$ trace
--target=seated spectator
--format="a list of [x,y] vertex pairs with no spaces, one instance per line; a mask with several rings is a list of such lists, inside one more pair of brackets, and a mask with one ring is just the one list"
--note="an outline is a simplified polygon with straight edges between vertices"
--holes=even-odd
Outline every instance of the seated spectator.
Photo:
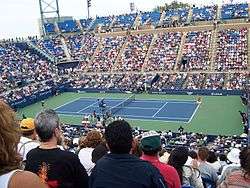
[[19,141],[20,135],[18,124],[15,118],[15,114],[11,108],[6,104],[2,101],[0,101],[0,146],[1,144],[0,151],[0,162],[1,166],[0,171],[0,182],[1,188],[33,188],[37,187],[42,188],[46,188],[46,185],[42,183],[36,175],[30,172],[26,171],[19,170],[20,164],[21,159],[18,154],[17,147]]
[[38,135],[41,142],[40,146],[32,150],[27,154],[27,158],[26,165],[25,169],[32,172],[36,173],[40,177],[42,182],[47,183],[48,186],[53,187],[82,188],[88,188],[88,176],[77,155],[67,151],[64,151],[57,147],[57,144],[61,139],[62,134],[60,128],[60,123],[58,115],[52,110],[44,110],[37,114],[35,121],[35,129]]
[[214,151],[209,151],[209,155],[207,161],[216,171],[218,173],[221,166],[220,165],[219,160],[218,162],[217,157]]
[[150,132],[145,132],[142,136],[141,143],[141,147],[143,154],[141,158],[141,159],[149,162],[157,168],[160,172],[164,178],[168,188],[179,188],[181,187],[181,183],[177,172],[174,167],[171,166],[163,163],[159,161],[159,153],[161,149],[161,142],[160,135],[154,131],[148,131]]
[[187,166],[184,164],[187,162],[188,156],[188,149],[185,147],[179,146],[181,147],[176,147],[170,154],[168,164],[173,166],[177,171],[179,176],[180,181],[181,179],[181,184],[185,186],[192,186],[196,188],[203,188],[203,186],[200,173],[198,169],[197,168],[197,164],[195,167]]
[[157,169],[148,163],[144,161],[137,158],[136,156],[129,154],[131,150],[133,141],[132,130],[130,126],[126,121],[122,120],[118,120],[113,122],[106,127],[105,132],[105,138],[110,152],[111,153],[107,154],[98,161],[91,174],[89,188],[96,188],[100,187],[105,188],[115,187],[124,188],[152,188],[150,187],[158,188],[162,188],[166,187],[163,178]]
[[218,180],[218,176],[215,169],[210,165],[207,161],[209,155],[209,151],[208,148],[204,147],[200,147],[202,148],[199,148],[198,153],[198,158],[199,164],[198,169],[199,169],[201,173],[201,177],[205,179],[210,180],[216,184],[217,180]]
[[29,151],[39,146],[39,142],[36,139],[36,134],[35,130],[34,119],[30,118],[26,118],[28,119],[23,119],[20,124],[20,130],[21,128],[22,135],[20,139],[20,141],[18,145],[18,150],[21,156],[23,161],[26,161],[26,156]]
[[250,147],[245,147],[240,153],[240,157],[239,155],[240,161],[240,169],[230,173],[222,183],[219,187],[220,188],[238,188],[240,187],[245,188],[249,187],[250,183]]
[[92,153],[94,149],[95,148],[100,144],[103,142],[102,135],[100,132],[93,130],[89,132],[88,133],[80,145],[79,145],[81,149],[80,150],[78,154],[78,156],[82,165],[84,166],[89,176],[91,173],[92,168],[96,165],[92,162]]
[[227,158],[230,163],[230,164],[224,166],[222,170],[221,175],[219,179],[218,183],[220,183],[232,172],[240,169],[240,158],[239,160],[240,150],[238,148],[234,148],[227,154]]

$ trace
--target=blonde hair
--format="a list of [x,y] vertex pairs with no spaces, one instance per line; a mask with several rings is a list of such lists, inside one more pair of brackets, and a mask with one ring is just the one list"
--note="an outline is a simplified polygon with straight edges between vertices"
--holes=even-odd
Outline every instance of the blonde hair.
[[0,152],[0,175],[8,172],[15,169],[19,168],[21,159],[20,156],[17,151],[17,146],[19,142],[20,138],[20,129],[18,125],[18,123],[16,119],[15,112],[5,103],[1,100],[0,101]]

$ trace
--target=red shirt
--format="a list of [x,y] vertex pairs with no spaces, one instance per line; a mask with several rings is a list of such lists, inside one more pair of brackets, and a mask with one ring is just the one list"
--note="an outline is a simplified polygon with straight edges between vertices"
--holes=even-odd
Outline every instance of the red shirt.
[[160,159],[156,156],[151,156],[145,155],[143,154],[141,158],[143,160],[145,160],[149,162],[159,170],[161,174],[164,178],[168,186],[168,188],[181,188],[181,184],[180,179],[177,172],[175,168],[169,165],[163,163],[158,160]]

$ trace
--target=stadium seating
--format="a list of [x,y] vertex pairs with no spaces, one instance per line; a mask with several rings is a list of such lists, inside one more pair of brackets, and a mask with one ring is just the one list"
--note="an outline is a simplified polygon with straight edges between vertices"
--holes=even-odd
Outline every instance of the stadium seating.
[[181,35],[180,31],[175,33],[163,33],[159,34],[154,44],[148,60],[147,65],[144,70],[151,71],[156,71],[173,70],[173,69],[175,65],[178,51],[180,46],[181,39]]
[[247,69],[247,39],[247,29],[243,28],[244,29],[236,30],[232,29],[220,31],[218,37],[219,39],[217,43],[218,43],[217,53],[215,66],[216,70],[242,70]]
[[200,7],[202,8],[197,7],[193,8],[192,13],[192,21],[208,21],[212,20],[216,18],[216,8],[218,7],[214,6],[208,6],[206,7]]
[[51,37],[47,39],[35,40],[31,41],[36,45],[42,50],[49,54],[54,56],[54,57],[59,59],[60,60],[61,60],[67,57],[66,56],[63,49],[61,40],[59,36],[55,37]]
[[86,30],[88,29],[93,21],[93,19],[91,18],[87,19],[80,19],[80,22],[83,29]]
[[142,66],[144,62],[145,57],[146,57],[149,46],[153,37],[153,35],[151,34],[137,34],[139,35],[129,36],[128,40],[128,44],[123,53],[119,62],[118,69],[120,71],[137,71],[141,70]]
[[141,13],[141,24],[144,25],[157,25],[160,19],[161,15],[161,13],[156,11],[152,12],[147,12]]
[[89,70],[94,71],[102,71],[106,72],[110,71],[112,67],[115,63],[119,52],[126,39],[126,37],[120,36],[116,37],[107,37],[103,38],[101,42],[101,46],[95,55],[93,61],[94,62],[90,65]]
[[187,89],[193,89],[191,90],[202,89],[203,87],[203,83],[206,75],[201,73],[199,74],[194,74],[188,75],[186,80],[187,83],[185,87]]
[[60,31],[63,33],[78,32],[80,31],[79,27],[76,22],[75,20],[64,20],[66,21],[60,22],[57,23]]
[[108,17],[96,17],[96,18],[93,22],[93,23],[90,28],[92,30],[93,30],[98,27],[100,26],[103,27],[108,28],[112,22],[113,18],[114,17],[110,16]]
[[55,32],[55,25],[52,23],[45,23],[44,26],[45,32],[48,34],[54,34]]
[[208,75],[205,81],[203,89],[209,89],[214,90],[219,89],[223,89],[225,81],[225,75],[223,74],[208,74]]
[[209,68],[210,63],[209,54],[209,49],[211,41],[211,31],[197,31],[199,32],[192,31],[194,32],[189,32],[187,35],[186,40],[183,51],[183,57],[186,57],[188,61],[187,67],[185,67],[189,70],[208,70]]
[[127,14],[123,15],[120,15],[116,16],[115,20],[112,26],[114,28],[120,28],[124,29],[131,28],[133,25],[135,21],[137,14]]
[[223,5],[221,11],[221,18],[222,20],[235,19],[244,18],[248,18],[249,14],[248,16],[248,4],[246,3],[242,4],[231,4]]
[[165,18],[163,20],[163,24],[166,24],[174,20],[178,20],[181,23],[185,23],[187,21],[188,15],[188,11],[190,11],[186,8],[182,8],[178,9],[175,10],[173,9],[171,10],[167,10],[165,14]]

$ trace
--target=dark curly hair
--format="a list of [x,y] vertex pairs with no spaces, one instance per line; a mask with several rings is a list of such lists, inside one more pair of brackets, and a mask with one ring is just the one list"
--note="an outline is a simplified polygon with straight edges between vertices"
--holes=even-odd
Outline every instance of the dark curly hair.
[[179,146],[181,147],[176,147],[170,154],[168,164],[174,167],[178,173],[181,183],[183,182],[183,167],[185,164],[188,158],[188,149],[187,147]]
[[240,157],[239,155],[240,161],[241,166],[245,172],[244,176],[245,178],[250,177],[250,146],[243,148],[241,152],[240,153]]
[[133,136],[132,135],[132,129],[128,122],[127,122],[123,120],[119,120],[111,123],[106,127],[105,132],[105,139],[108,145],[111,152],[111,153],[120,154],[128,154],[130,151],[132,147]]

